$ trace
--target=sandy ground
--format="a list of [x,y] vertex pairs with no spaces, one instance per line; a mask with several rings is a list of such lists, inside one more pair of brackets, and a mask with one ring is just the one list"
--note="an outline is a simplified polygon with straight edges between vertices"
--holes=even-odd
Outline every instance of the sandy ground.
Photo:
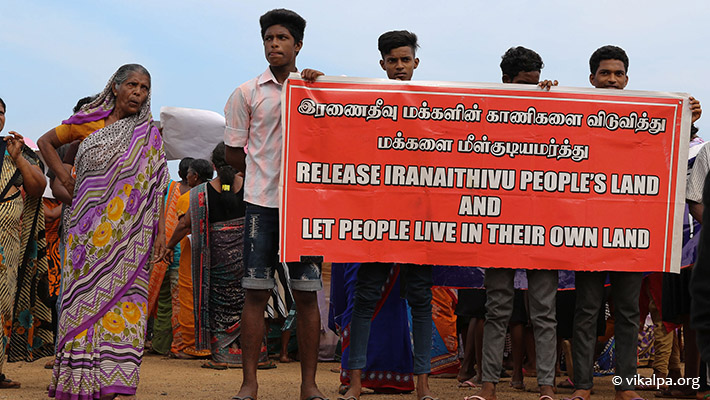
[[[241,370],[233,369],[222,371],[199,368],[203,361],[169,359],[156,355],[148,355],[144,357],[138,394],[139,400],[194,399],[229,399],[237,393],[241,380]],[[22,389],[6,390],[0,391],[0,399],[47,399],[46,388],[51,378],[51,371],[42,368],[47,358],[33,363],[14,363],[6,365],[5,372],[8,377],[22,383]],[[300,376],[299,363],[278,364],[276,369],[259,371],[260,387],[259,400],[298,399]],[[475,393],[477,389],[459,389],[455,379],[430,379],[431,387],[441,400],[460,400]],[[330,370],[340,366],[336,363],[320,363],[317,376],[317,382],[323,392],[333,400],[338,397],[338,374]],[[517,391],[509,388],[509,380],[504,380],[498,386],[498,399],[524,399],[534,400],[538,398],[538,394]],[[613,399],[613,389],[610,376],[595,378],[595,394],[592,399]],[[394,400],[415,399],[415,394],[384,395],[378,394],[366,394],[361,397],[366,400]],[[558,398],[568,397],[572,390],[568,389],[559,389]],[[535,387],[535,378],[524,378],[529,389]],[[649,376],[651,369],[639,369],[642,375]],[[653,392],[640,392],[647,398],[654,398]]]

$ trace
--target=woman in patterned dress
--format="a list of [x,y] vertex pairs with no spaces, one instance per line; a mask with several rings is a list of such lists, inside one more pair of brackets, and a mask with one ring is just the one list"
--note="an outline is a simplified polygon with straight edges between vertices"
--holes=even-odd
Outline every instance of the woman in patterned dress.
[[[43,172],[39,167],[39,159],[24,143],[22,135],[10,130],[10,136],[4,137],[0,142],[0,215],[0,317],[2,325],[0,332],[0,388],[19,388],[20,384],[6,378],[2,371],[6,357],[6,351],[10,332],[13,328],[13,318],[18,319],[19,315],[13,315],[14,303],[18,286],[18,273],[26,252],[28,240],[33,239],[29,233],[43,227],[44,219],[41,208],[41,198],[46,184]],[[28,336],[35,328],[33,315],[28,312],[21,316],[22,325],[18,324],[18,336]],[[0,132],[4,128],[6,105],[0,98]],[[42,227],[35,225],[33,230],[27,223],[41,219]],[[34,250],[38,246],[32,246]],[[44,271],[46,274],[46,262]],[[22,188],[25,192],[23,197]],[[50,309],[46,308],[48,314]]]
[[[44,134],[37,143],[48,165],[69,193],[73,193],[66,230],[66,255],[63,269],[56,359],[49,395],[59,399],[135,399],[145,341],[148,279],[152,252],[162,253],[165,243],[163,201],[168,181],[168,172],[160,134],[153,124],[150,109],[150,75],[144,67],[130,63],[118,69],[98,97],[56,128]],[[75,160],[75,177],[63,167],[55,149],[77,139],[81,141]]]

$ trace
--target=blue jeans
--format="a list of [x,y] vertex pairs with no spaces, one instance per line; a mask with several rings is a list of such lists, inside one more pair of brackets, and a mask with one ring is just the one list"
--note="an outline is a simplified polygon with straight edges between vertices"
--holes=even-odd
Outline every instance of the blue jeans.
[[[430,373],[431,367],[432,317],[431,307],[432,297],[431,289],[432,285],[432,267],[424,265],[400,265],[400,277],[405,296],[411,308],[412,318],[412,333],[414,344],[414,375]],[[367,349],[371,321],[377,303],[382,295],[382,289],[390,273],[391,264],[373,263],[362,263],[358,272],[350,334],[350,352],[348,368],[362,370],[366,367]]]
[[[245,274],[241,285],[246,289],[269,290],[275,287],[274,273],[278,264],[279,238],[279,213],[277,208],[268,208],[246,203],[244,254]],[[317,291],[322,289],[321,272],[321,264],[311,263],[290,262],[286,264],[292,289],[300,291]]]

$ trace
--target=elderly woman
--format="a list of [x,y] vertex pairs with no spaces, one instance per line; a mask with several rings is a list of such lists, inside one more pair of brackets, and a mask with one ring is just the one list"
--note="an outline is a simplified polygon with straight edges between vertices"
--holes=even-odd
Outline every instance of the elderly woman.
[[[6,357],[5,353],[8,343],[7,331],[12,330],[19,337],[12,337],[19,343],[24,339],[24,346],[16,346],[10,349],[18,349],[17,359],[32,359],[33,343],[51,352],[52,346],[51,330],[43,330],[43,335],[37,334],[35,342],[35,322],[51,320],[51,311],[44,305],[42,316],[35,316],[23,306],[19,314],[15,303],[18,287],[22,288],[20,295],[23,304],[30,296],[29,289],[25,290],[24,282],[32,282],[33,277],[28,270],[20,266],[26,260],[36,260],[38,244],[44,247],[44,243],[37,243],[37,232],[44,229],[44,222],[41,199],[46,182],[42,171],[39,167],[39,159],[25,144],[21,135],[11,130],[10,135],[0,140],[0,206],[0,316],[3,329],[0,329],[0,388],[19,388],[20,384],[6,378],[2,371]],[[6,105],[0,98],[0,132],[4,128]],[[46,259],[44,264],[36,266],[46,274]],[[39,357],[49,355],[34,353]],[[25,192],[24,198],[21,189]]]
[[[63,275],[56,358],[49,395],[59,399],[96,399],[135,398],[145,339],[147,290],[149,270],[152,264],[151,251],[162,253],[165,245],[163,200],[168,181],[168,172],[160,132],[153,125],[150,110],[151,76],[143,66],[130,64],[119,68],[95,100],[85,105],[70,118],[41,137],[38,144],[47,163],[68,192],[73,194],[66,227],[66,254]],[[63,167],[55,148],[78,139],[82,140],[75,158],[75,176]]]

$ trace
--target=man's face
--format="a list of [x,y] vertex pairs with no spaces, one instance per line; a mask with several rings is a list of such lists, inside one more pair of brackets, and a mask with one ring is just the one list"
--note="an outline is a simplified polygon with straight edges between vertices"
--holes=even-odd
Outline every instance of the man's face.
[[529,84],[535,85],[539,84],[540,72],[541,71],[538,70],[534,71],[520,71],[516,76],[511,79],[506,75],[503,76],[503,82],[506,83]]
[[624,64],[621,60],[611,59],[601,61],[595,74],[590,74],[590,83],[596,88],[607,88],[624,89],[628,82],[628,78]]
[[275,67],[281,67],[295,64],[295,60],[297,53],[302,48],[302,42],[295,43],[295,39],[291,34],[288,29],[281,25],[271,25],[265,32],[263,39],[264,49],[266,58],[270,66]]
[[420,60],[414,56],[414,51],[408,46],[401,47],[395,48],[388,52],[380,62],[382,69],[386,71],[388,78],[397,80],[408,81],[412,78],[414,69],[416,69]]

